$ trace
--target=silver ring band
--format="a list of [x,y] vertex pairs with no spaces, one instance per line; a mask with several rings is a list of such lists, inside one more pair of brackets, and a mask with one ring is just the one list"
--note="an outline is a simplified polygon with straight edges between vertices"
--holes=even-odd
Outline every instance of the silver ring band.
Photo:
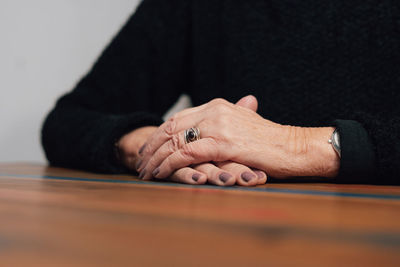
[[193,128],[186,129],[184,132],[184,136],[185,144],[196,141],[200,139],[200,130],[196,127],[191,127]]

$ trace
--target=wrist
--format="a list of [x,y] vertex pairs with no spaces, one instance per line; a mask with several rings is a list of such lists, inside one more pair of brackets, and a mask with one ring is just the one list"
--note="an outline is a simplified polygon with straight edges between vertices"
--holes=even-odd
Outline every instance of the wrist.
[[325,177],[332,178],[337,176],[339,171],[340,163],[340,158],[338,154],[333,147],[329,142],[333,133],[336,128],[330,127],[322,127],[318,128],[303,128],[308,133],[306,134],[308,147],[306,154],[305,160],[307,161],[305,165],[307,166],[310,171],[311,176]]

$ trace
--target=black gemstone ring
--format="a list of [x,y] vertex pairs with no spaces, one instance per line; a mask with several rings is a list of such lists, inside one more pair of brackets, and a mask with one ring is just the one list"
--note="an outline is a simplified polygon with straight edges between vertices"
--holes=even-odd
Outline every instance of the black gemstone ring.
[[200,131],[197,127],[193,127],[186,130],[185,129],[184,135],[184,139],[186,144],[192,142],[196,141],[200,139]]

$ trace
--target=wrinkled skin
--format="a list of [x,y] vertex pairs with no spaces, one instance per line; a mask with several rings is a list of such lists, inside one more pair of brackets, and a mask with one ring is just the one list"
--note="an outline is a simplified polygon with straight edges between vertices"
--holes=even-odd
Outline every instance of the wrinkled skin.
[[[246,165],[227,160],[229,161],[206,162],[184,166],[175,170],[168,175],[170,180],[183,183],[192,184],[203,184],[207,182],[213,184],[223,186],[227,186],[235,184],[245,186],[252,186],[266,183],[267,179],[266,173],[254,168],[249,168]],[[139,152],[140,148],[144,143],[148,142],[150,137],[154,135],[159,129],[156,127],[144,127],[133,131],[122,137],[119,144],[123,156],[122,159],[124,164],[129,168],[133,170],[139,169],[142,163],[144,163],[144,159]],[[256,99],[250,96],[242,98],[236,105],[249,110],[256,112],[258,104]],[[149,180],[152,176],[141,177]]]
[[[222,168],[233,164],[261,170],[270,176],[280,178],[299,176],[308,176],[331,177],[336,176],[339,168],[339,158],[327,141],[335,128],[329,127],[311,128],[282,125],[263,118],[255,112],[258,104],[256,99],[252,96],[247,96],[239,101],[236,105],[222,99],[215,99],[203,105],[184,110],[176,114],[153,132],[146,142],[141,152],[141,159],[137,167],[141,178],[146,179],[156,178],[161,179],[189,171],[185,168],[197,167],[204,163],[213,162],[215,167]],[[183,131],[194,126],[198,127],[201,131],[201,140],[185,144]],[[253,185],[257,184],[253,171],[253,179],[248,182],[250,175],[236,174],[236,183],[244,185]]]

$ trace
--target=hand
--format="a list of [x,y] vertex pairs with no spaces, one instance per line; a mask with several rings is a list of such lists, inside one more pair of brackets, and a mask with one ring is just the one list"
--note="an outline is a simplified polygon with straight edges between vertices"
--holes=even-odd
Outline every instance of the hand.
[[[217,185],[232,185],[236,183],[245,186],[249,186],[266,183],[267,175],[263,172],[255,169],[251,169],[241,164],[233,162],[219,162],[217,163],[205,163],[190,167],[184,167],[175,171],[170,177],[173,181],[192,184],[203,184],[207,182]],[[156,131],[158,127],[144,127],[133,131],[125,135],[120,139],[119,143],[122,159],[125,166],[132,170],[136,170],[141,161],[140,152],[142,144],[148,139],[150,135]],[[251,98],[244,98],[236,104],[253,110],[257,110],[257,101]]]
[[[182,111],[178,113],[158,128],[148,141],[143,152],[143,162],[138,169],[146,180],[151,177],[160,178],[165,178],[178,169],[195,164],[206,162],[214,162],[233,161],[254,168],[262,170],[274,177],[309,176],[333,177],[338,173],[339,161],[338,157],[332,148],[327,142],[334,129],[330,127],[318,128],[306,128],[281,125],[265,119],[252,110],[230,103],[222,99],[216,99],[206,104]],[[201,132],[201,140],[185,144],[183,131],[194,126],[198,127]]]
[[[216,164],[208,163],[199,164],[193,167],[184,167],[174,172],[171,176],[171,180],[177,182],[191,184],[203,184],[207,182],[217,185],[226,186],[237,184],[245,186],[249,186],[261,184],[265,184],[267,180],[267,176],[264,172],[257,170],[253,170],[241,164],[230,162],[221,162]],[[142,127],[131,132],[125,135],[120,139],[119,144],[122,156],[121,160],[128,169],[136,170],[136,166],[140,163],[141,158],[139,154],[140,147],[145,143],[151,134],[157,130],[157,127]]]
[[142,127],[134,130],[126,134],[119,139],[118,144],[119,149],[120,159],[124,166],[133,171],[136,171],[136,165],[140,159],[139,150],[152,134],[156,131],[158,127],[154,126],[148,126],[146,127]]

